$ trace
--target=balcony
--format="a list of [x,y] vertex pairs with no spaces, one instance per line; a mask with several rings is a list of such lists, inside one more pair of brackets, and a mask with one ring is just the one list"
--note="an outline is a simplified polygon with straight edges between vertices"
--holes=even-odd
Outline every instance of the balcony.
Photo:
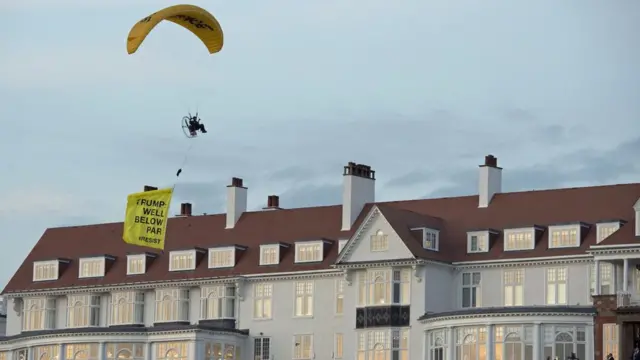
[[402,327],[409,326],[410,320],[410,306],[394,305],[388,306],[376,306],[360,308],[357,308],[356,313],[356,329],[362,329],[376,327]]
[[617,304],[618,308],[625,307],[636,307],[640,306],[640,294],[635,293],[630,291],[618,291],[616,295],[617,295]]

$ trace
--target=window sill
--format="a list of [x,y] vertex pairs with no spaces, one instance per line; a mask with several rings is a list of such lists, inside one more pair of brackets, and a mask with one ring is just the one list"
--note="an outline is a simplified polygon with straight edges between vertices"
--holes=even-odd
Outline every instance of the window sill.
[[315,317],[312,315],[294,315],[293,318],[296,319],[312,319]]

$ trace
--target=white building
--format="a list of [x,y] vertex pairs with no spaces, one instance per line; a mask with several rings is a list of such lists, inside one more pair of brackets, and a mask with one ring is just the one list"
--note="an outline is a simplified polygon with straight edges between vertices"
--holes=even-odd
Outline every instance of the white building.
[[8,302],[6,337],[0,339],[0,359],[143,359],[308,360],[312,359],[405,360],[535,360],[549,357],[565,359],[573,352],[581,359],[603,359],[608,352],[622,357],[635,337],[640,336],[640,317],[636,319],[635,305],[640,298],[640,242],[640,184],[633,184],[510,193],[502,193],[502,172],[495,157],[487,156],[479,171],[479,193],[474,196],[375,203],[375,173],[367,166],[350,163],[345,167],[342,205],[281,210],[277,196],[270,196],[265,211],[247,212],[247,189],[237,177],[228,188],[227,214],[192,216],[190,204],[182,204],[182,214],[169,221],[165,252],[154,253],[122,242],[122,223],[48,229],[2,292]]

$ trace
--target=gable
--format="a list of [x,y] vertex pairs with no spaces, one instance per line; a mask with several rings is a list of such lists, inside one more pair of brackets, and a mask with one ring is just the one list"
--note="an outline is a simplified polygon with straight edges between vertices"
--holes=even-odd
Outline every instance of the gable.
[[[370,211],[360,227],[347,243],[337,262],[341,264],[355,262],[377,262],[381,261],[413,259],[415,257],[404,242],[396,232],[388,221],[380,211],[376,205]],[[381,249],[376,249],[382,243],[386,243],[386,246]],[[372,240],[372,236],[377,235],[379,232],[382,236]]]

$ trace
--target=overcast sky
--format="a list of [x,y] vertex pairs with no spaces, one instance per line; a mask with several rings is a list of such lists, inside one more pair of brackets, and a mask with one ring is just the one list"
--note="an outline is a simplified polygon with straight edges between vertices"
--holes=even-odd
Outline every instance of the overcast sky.
[[56,0],[2,0],[0,30],[0,217],[0,286],[4,285],[47,227],[122,220],[127,193],[139,191],[145,185],[170,186],[189,145],[180,128],[180,117],[198,109],[210,132],[196,140],[176,189],[174,207],[184,200],[193,202],[194,212],[223,212],[225,188],[232,176],[245,178],[251,208],[261,207],[270,193],[280,195],[282,208],[339,203],[342,168],[348,161],[367,163],[377,171],[377,199],[382,200],[477,194],[477,166],[489,152],[497,156],[504,171],[504,187],[507,191],[639,181],[640,177],[640,51],[640,1],[567,1],[335,0],[309,1],[292,0],[192,1],[216,14],[225,32],[225,47],[211,57],[197,38],[173,23],[160,23],[135,55],[127,56],[125,44],[130,25],[172,2],[164,0]]

